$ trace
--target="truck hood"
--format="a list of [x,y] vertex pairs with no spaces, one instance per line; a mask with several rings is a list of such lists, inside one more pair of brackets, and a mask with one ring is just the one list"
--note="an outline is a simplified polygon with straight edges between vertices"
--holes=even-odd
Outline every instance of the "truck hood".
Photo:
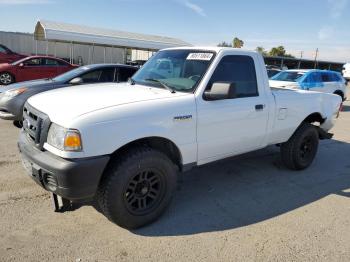
[[190,94],[181,92],[171,93],[169,90],[139,85],[109,83],[107,84],[98,84],[84,85],[53,90],[36,95],[28,99],[29,104],[38,110],[48,115],[52,121],[61,124],[66,123],[82,115],[103,109],[128,104],[145,101],[170,98],[187,95]]
[[269,79],[269,83],[270,87],[283,87],[294,88],[298,88],[299,86],[297,82],[284,81],[270,80]]

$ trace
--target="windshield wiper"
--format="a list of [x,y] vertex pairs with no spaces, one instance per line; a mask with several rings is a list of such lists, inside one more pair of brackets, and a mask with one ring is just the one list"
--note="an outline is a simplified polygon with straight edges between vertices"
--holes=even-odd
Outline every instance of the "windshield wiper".
[[157,82],[157,83],[161,84],[161,86],[168,90],[172,93],[176,93],[175,89],[167,85],[163,82],[159,80],[155,79],[144,79],[147,81]]

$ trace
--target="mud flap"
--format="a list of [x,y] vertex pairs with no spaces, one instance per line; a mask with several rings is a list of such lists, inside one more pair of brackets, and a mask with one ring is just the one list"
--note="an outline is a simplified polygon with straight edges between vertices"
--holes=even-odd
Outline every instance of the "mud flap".
[[329,133],[327,132],[322,129],[323,128],[318,127],[317,129],[319,134],[319,138],[322,140],[328,139],[332,139],[334,135],[335,134]]
[[53,193],[51,193],[51,199],[52,205],[54,212],[64,212],[70,210],[72,207],[72,203],[70,200],[63,198],[62,197],[57,195]]

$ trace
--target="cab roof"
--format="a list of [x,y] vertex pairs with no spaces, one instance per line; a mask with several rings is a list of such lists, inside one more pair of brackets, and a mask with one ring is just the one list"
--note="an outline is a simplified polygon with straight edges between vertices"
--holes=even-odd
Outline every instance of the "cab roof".
[[249,50],[240,48],[224,47],[206,46],[185,46],[183,47],[179,47],[163,49],[164,50],[194,50],[199,51],[201,50],[206,51],[210,51],[218,53],[222,51],[233,51],[242,52],[257,53],[257,51]]

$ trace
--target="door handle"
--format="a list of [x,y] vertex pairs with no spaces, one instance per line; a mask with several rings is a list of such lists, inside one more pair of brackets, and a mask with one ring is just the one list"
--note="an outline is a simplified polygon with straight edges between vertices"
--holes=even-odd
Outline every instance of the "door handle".
[[265,105],[261,104],[257,104],[259,105],[255,105],[255,110],[258,111],[262,111],[264,109]]

